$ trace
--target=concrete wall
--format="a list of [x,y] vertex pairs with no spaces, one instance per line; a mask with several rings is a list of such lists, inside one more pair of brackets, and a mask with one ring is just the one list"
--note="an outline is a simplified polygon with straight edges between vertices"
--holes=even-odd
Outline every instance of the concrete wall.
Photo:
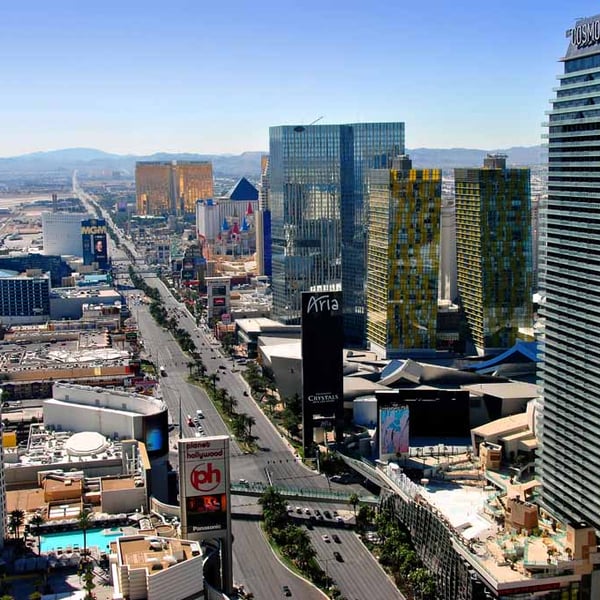
[[123,513],[134,512],[142,506],[146,507],[147,503],[146,492],[146,488],[142,486],[134,488],[115,490],[103,490],[101,498],[102,511],[108,513]]
[[127,412],[107,409],[102,406],[88,406],[51,399],[44,402],[44,425],[58,427],[65,431],[79,432],[84,431],[95,431],[111,438],[118,434],[119,438],[132,438],[142,440],[142,417]]
[[86,477],[96,477],[110,475],[120,475],[122,472],[122,462],[120,457],[101,460],[92,460],[84,462],[65,462],[49,464],[27,465],[10,466],[6,465],[4,471],[7,488],[16,488],[20,486],[37,486],[38,479],[36,474],[40,471],[46,471],[50,469],[62,469],[67,473],[72,469],[76,469],[84,472]]
[[203,590],[203,574],[202,563],[203,557],[199,555],[172,566],[165,570],[155,572],[148,577],[148,600],[182,600],[195,597],[201,597]]

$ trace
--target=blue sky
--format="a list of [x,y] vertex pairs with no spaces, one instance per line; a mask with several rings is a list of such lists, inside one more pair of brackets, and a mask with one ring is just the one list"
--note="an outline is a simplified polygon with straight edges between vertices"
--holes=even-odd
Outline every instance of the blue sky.
[[308,123],[323,115],[322,123],[381,121],[405,121],[407,147],[472,147],[489,149],[540,143],[542,124],[567,45],[565,32],[577,18],[600,13],[600,3],[584,0],[503,0],[495,3],[478,0],[372,0],[270,0],[266,1],[100,0],[22,0],[0,3],[0,156],[10,156],[33,151],[82,146],[122,153],[149,153],[157,151],[232,152],[268,149],[268,126],[280,124]]

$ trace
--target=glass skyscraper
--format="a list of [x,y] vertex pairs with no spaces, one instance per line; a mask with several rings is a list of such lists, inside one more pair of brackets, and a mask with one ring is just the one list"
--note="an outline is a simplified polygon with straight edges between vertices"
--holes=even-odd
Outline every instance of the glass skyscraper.
[[370,349],[388,359],[409,351],[435,351],[440,251],[441,169],[416,170],[407,156],[393,162],[392,169],[372,170],[369,175],[369,190],[367,304],[367,336]]
[[600,318],[600,15],[578,21],[568,33],[570,42],[549,116],[548,148],[549,152],[548,199],[545,209],[545,236],[540,254],[541,279],[546,297],[542,312],[545,319],[545,333],[541,378],[542,402],[538,422],[542,444],[539,472],[542,480],[542,504],[564,521],[583,520],[600,530]]
[[506,155],[488,155],[482,168],[455,168],[456,233],[457,269],[458,289],[470,337],[480,355],[492,349],[507,348],[516,342],[518,328],[532,325],[532,282],[530,209],[530,170],[523,168],[506,168]]
[[347,343],[364,345],[366,336],[366,270],[367,176],[369,168],[390,168],[392,158],[404,153],[404,123],[365,123],[344,125],[280,126],[270,128],[269,199],[271,212],[273,313],[276,318],[286,323],[300,323],[301,291],[343,290],[344,331]]

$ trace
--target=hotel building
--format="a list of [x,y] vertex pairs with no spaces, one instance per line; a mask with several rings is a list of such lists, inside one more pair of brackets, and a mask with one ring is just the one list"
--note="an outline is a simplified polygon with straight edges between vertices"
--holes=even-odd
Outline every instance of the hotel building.
[[363,345],[366,340],[366,242],[367,220],[367,173],[369,169],[390,168],[392,158],[404,154],[404,123],[364,123],[343,125],[278,126],[270,128],[269,183],[269,206],[271,213],[273,301],[273,315],[284,323],[295,324],[300,323],[301,291],[342,290],[345,343]]
[[468,328],[469,336],[479,354],[484,354],[490,350],[511,347],[516,340],[519,327],[531,326],[531,305],[532,285],[530,207],[530,170],[523,168],[507,168],[505,155],[488,155],[482,168],[455,168],[456,226],[456,240],[458,289]]
[[570,40],[566,55],[562,60],[564,71],[560,76],[549,115],[548,147],[549,151],[548,196],[545,212],[545,239],[540,254],[540,280],[546,301],[542,308],[545,325],[541,378],[542,390],[541,417],[540,421],[542,450],[539,468],[543,486],[542,503],[549,511],[566,521],[585,521],[600,530],[600,441],[600,400],[598,396],[600,381],[600,349],[598,345],[600,314],[600,127],[600,60],[600,15],[579,20],[567,33]]
[[407,156],[393,161],[392,169],[372,170],[369,174],[369,206],[367,256],[367,337],[370,349],[388,359],[404,351],[435,350],[440,248],[441,170],[414,170]]
[[196,210],[196,204],[198,200],[205,200],[213,197],[213,182],[212,163],[204,161],[156,161],[152,162],[136,162],[136,198],[138,215],[189,214],[194,214]]

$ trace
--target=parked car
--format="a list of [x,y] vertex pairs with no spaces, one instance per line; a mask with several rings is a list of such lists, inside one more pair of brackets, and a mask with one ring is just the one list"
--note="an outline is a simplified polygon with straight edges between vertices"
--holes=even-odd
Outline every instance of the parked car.
[[292,595],[292,593],[289,587],[290,586],[285,585],[283,587],[282,585],[282,590],[285,597],[291,597]]
[[332,534],[332,538],[335,543],[340,544],[341,542],[341,540],[337,534]]
[[333,554],[335,558],[338,562],[344,562],[342,555],[338,552],[337,551],[333,553]]
[[327,543],[331,543],[329,542],[331,541],[329,535],[325,534],[324,534],[321,536],[323,541]]

